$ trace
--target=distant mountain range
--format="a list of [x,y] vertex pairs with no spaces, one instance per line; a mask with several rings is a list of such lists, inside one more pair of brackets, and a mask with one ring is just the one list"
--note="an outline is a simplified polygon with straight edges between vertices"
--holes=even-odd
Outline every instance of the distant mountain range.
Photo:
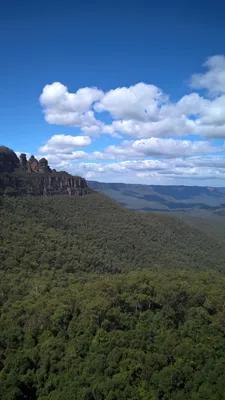
[[93,189],[104,193],[125,207],[136,210],[145,211],[174,211],[207,210],[212,210],[220,208],[225,208],[225,187],[221,187],[217,188],[213,187],[187,186],[172,186],[150,185],[135,184],[115,183],[103,183],[96,181],[88,181],[89,187]]

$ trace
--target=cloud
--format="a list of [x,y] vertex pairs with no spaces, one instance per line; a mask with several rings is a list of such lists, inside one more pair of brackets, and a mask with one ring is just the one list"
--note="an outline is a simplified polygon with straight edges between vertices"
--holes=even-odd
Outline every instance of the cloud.
[[[71,166],[71,173],[76,168],[76,173],[78,172],[88,179],[99,179],[100,181],[111,182],[115,181],[120,182],[140,182],[150,184],[154,183],[161,184],[171,183],[172,184],[176,184],[177,180],[182,180],[186,182],[198,181],[198,185],[202,182],[203,185],[206,180],[220,183],[224,181],[225,177],[225,156],[218,157],[213,157],[195,157],[187,159],[180,158],[165,160],[161,160],[123,161],[104,164],[92,163],[82,163],[78,164],[74,167]],[[217,163],[213,163],[215,159]]]
[[43,107],[46,121],[50,124],[63,125],[68,126],[83,127],[83,128],[97,125],[97,126],[102,124],[95,119],[94,113],[90,109],[93,103],[102,98],[103,92],[96,88],[88,88],[88,87],[79,89],[76,93],[69,93],[67,87],[59,82],[55,82],[45,86],[40,97],[40,102]]
[[94,109],[98,112],[107,111],[110,113],[113,118],[126,119],[133,119],[142,121],[146,121],[150,119],[154,119],[157,114],[159,108],[162,103],[166,101],[167,97],[163,94],[161,90],[154,85],[148,84],[141,82],[133,86],[119,88],[111,90],[104,95],[99,102],[94,105]]
[[62,161],[70,162],[72,161],[76,161],[84,158],[87,157],[87,153],[83,151],[75,151],[69,154],[63,154],[59,153],[54,155],[52,154],[48,154],[44,157],[48,159],[50,163],[54,163],[55,164]]
[[[45,86],[40,97],[40,102],[43,107],[46,121],[51,124],[79,127],[84,135],[97,137],[101,134],[106,134],[118,139],[125,137],[138,139],[156,137],[179,137],[191,135],[198,135],[209,138],[225,138],[225,56],[213,56],[202,65],[209,69],[204,73],[192,75],[190,83],[191,87],[199,89],[205,88],[214,97],[210,98],[201,96],[194,92],[183,96],[175,103],[171,101],[168,95],[155,85],[140,82],[132,86],[115,88],[105,93],[100,89],[93,87],[82,88],[71,94],[65,86],[58,81]],[[107,124],[101,118],[105,119],[106,112],[112,121]]]
[[149,122],[144,122],[131,120],[115,121],[112,124],[112,128],[116,131],[114,132],[119,132],[130,138],[141,138],[158,137],[179,136],[183,136],[192,133],[195,128],[195,123],[187,118],[187,117],[183,115],[177,118],[169,117],[163,117],[157,121]]
[[[44,87],[40,99],[46,121],[51,124],[80,128],[80,135],[54,135],[39,150],[41,154],[45,154],[49,160],[50,164],[85,176],[103,180],[118,180],[121,175],[124,181],[130,182],[142,179],[148,182],[153,181],[160,183],[170,181],[175,183],[177,179],[187,181],[215,179],[219,182],[224,179],[225,163],[225,145],[216,139],[225,139],[225,56],[219,55],[208,58],[203,65],[203,72],[192,75],[189,83],[192,90],[175,101],[171,100],[170,96],[154,84],[141,82],[128,86],[113,88],[107,92],[95,87],[89,87],[78,89],[75,93],[70,92],[66,86],[58,81]],[[83,151],[91,142],[93,137],[95,151]],[[102,142],[102,135],[107,135]],[[107,141],[108,146],[104,145]]]
[[114,127],[111,125],[104,125],[103,123],[102,129],[102,133],[105,134],[106,134],[118,139],[122,139],[123,138],[122,135],[121,135],[115,131]]
[[225,115],[224,111],[225,107],[225,96],[221,96],[215,99],[211,100],[203,98],[196,93],[191,93],[193,94],[183,96],[176,104],[169,103],[162,106],[157,115],[158,120],[145,122],[133,120],[123,120],[113,121],[109,127],[110,129],[123,134],[127,137],[134,138],[163,137],[168,137],[175,136],[179,137],[194,134],[209,138],[225,138]]
[[92,143],[90,137],[86,136],[76,136],[66,135],[60,134],[62,135],[55,135],[50,138],[45,145],[40,148],[39,151],[41,153],[48,153],[52,154],[59,153],[63,153],[68,154],[72,152],[74,148],[80,148],[85,147]]
[[153,157],[174,158],[182,156],[187,157],[203,154],[217,153],[225,151],[225,146],[212,146],[208,141],[204,141],[177,140],[173,139],[150,138],[133,141],[124,140],[120,145],[113,145],[106,147],[102,153],[98,151],[91,154],[89,156],[90,159],[101,160],[138,158]]
[[217,55],[209,58],[203,65],[205,67],[209,70],[205,73],[201,73],[192,75],[191,80],[191,87],[199,89],[207,89],[210,96],[217,96],[225,92],[225,59],[224,55]]
[[179,156],[192,156],[198,154],[207,154],[213,152],[224,151],[224,147],[219,148],[211,145],[207,142],[201,141],[179,140],[169,139],[149,138],[151,139],[144,139],[136,141],[132,143],[132,148],[146,156],[155,156],[159,157],[162,156],[166,158],[173,158]]
[[103,95],[102,91],[96,88],[87,88],[89,87],[79,89],[76,93],[69,93],[67,87],[59,82],[55,82],[50,85],[45,86],[42,93],[40,97],[40,103],[48,109],[56,108],[60,111],[72,112],[83,113],[89,111],[90,107],[95,101],[100,100]]
[[92,136],[99,136],[100,132],[101,131],[100,126],[94,125],[90,125],[92,126],[85,126],[81,128],[82,132],[87,135]]

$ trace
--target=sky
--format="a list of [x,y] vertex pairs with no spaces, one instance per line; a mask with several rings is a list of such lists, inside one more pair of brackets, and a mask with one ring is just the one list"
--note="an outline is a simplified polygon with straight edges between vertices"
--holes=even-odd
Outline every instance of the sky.
[[46,157],[51,167],[102,182],[116,182],[171,185],[176,184],[214,186],[225,186],[225,1],[162,0],[158,1],[143,0],[49,1],[9,0],[0,7],[0,143],[11,148],[18,153],[23,152],[38,158]]

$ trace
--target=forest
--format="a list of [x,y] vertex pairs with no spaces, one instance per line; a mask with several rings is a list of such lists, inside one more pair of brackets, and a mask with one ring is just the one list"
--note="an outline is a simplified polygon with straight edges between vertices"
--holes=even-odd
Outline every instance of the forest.
[[11,197],[5,196],[0,197],[0,304],[1,308],[0,327],[0,398],[7,400],[123,400],[127,399],[134,400],[210,400],[225,399],[225,251],[222,243],[191,225],[165,214],[145,213],[136,212],[123,208],[103,194],[93,192],[85,196],[54,196],[50,197],[32,196]]

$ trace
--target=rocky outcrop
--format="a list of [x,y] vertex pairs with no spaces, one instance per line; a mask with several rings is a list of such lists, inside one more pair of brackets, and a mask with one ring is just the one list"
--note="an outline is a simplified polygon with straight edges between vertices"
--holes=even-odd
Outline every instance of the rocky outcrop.
[[14,152],[14,151],[4,146],[0,146],[0,173],[8,172],[8,173],[12,172],[17,168],[19,167],[19,160],[17,156]]
[[57,195],[66,195],[75,196],[73,195],[79,196],[84,195],[90,193],[90,188],[89,188],[85,179],[77,176],[66,175],[62,174],[56,174],[52,174],[48,176],[39,176],[40,182],[40,187],[39,189],[42,195],[48,195],[46,196]]
[[26,154],[21,154],[19,159],[11,149],[1,146],[0,149],[0,193],[14,196],[27,194],[34,195],[52,196],[53,195],[62,195],[79,196],[88,194],[91,191],[87,184],[86,180],[84,178],[77,176],[73,176],[65,172],[58,172],[55,170],[51,170],[46,159],[42,157],[39,161],[32,155],[27,162]]
[[32,155],[29,160],[28,163],[28,172],[31,173],[39,173],[39,161]]
[[50,167],[48,166],[48,162],[45,158],[41,158],[39,161],[39,173],[51,173],[52,171]]
[[39,161],[32,155],[28,161],[27,162],[26,154],[22,153],[20,156],[19,164],[19,168],[22,170],[28,171],[30,173],[51,173],[52,171],[48,164],[48,163],[47,159],[43,158],[42,157]]
[[20,156],[19,161],[19,167],[22,171],[23,170],[27,171],[28,169],[28,164],[26,156],[25,152],[24,154],[23,152]]

